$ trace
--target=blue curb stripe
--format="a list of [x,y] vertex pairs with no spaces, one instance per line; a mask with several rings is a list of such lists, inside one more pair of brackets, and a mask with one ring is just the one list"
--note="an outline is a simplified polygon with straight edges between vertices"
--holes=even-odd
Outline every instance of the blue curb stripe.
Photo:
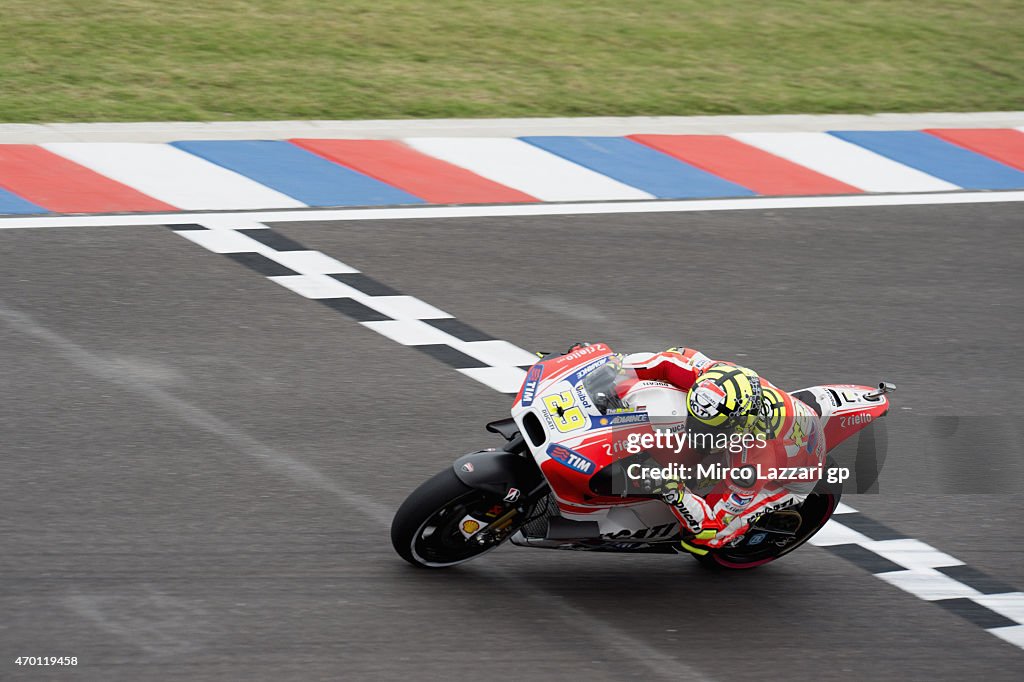
[[980,154],[946,142],[936,137],[920,131],[829,131],[832,135],[865,148],[896,161],[967,189],[1024,189],[1024,173]]
[[170,144],[185,151],[238,173],[311,206],[417,204],[424,203],[422,199],[283,141],[255,140],[232,141],[179,141]]
[[51,213],[47,209],[30,202],[7,190],[0,188],[0,213],[13,214],[40,214]]
[[526,136],[519,139],[597,172],[647,192],[659,198],[698,198],[756,195],[752,190],[728,181],[646,146],[623,137],[588,136],[584,137],[558,136]]

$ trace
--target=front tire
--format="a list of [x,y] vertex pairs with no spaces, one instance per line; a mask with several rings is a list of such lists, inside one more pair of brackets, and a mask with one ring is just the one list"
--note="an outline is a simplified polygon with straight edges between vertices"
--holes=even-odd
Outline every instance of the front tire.
[[391,538],[394,549],[406,561],[419,568],[446,568],[466,562],[496,548],[511,533],[505,532],[493,536],[484,534],[483,541],[477,540],[486,529],[468,539],[459,531],[459,524],[468,513],[481,519],[488,510],[504,504],[501,498],[491,493],[469,487],[460,480],[451,468],[447,468],[425,482],[410,495],[396,512],[391,528]]

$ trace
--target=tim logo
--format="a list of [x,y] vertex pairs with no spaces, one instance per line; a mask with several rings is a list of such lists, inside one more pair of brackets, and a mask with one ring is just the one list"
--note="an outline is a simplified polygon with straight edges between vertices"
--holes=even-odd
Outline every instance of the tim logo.
[[526,407],[531,405],[534,399],[538,385],[542,376],[544,368],[542,365],[534,365],[528,372],[524,383],[521,402],[522,406]]
[[589,474],[593,473],[595,466],[593,462],[576,452],[566,447],[556,444],[552,444],[547,448],[547,453],[552,459],[569,468],[580,473]]

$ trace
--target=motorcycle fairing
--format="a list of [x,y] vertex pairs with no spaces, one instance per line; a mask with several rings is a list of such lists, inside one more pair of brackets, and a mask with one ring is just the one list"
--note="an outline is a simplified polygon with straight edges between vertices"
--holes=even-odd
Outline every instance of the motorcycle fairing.
[[[598,495],[591,488],[591,479],[625,456],[625,441],[631,433],[650,431],[643,405],[622,411],[601,411],[584,385],[585,378],[617,357],[606,344],[594,344],[557,357],[538,362],[528,373],[510,413],[523,435],[533,433],[536,437],[525,437],[527,447],[549,484],[559,515],[568,520],[597,522],[599,540],[644,544],[657,543],[661,537],[649,537],[652,528],[662,527],[666,541],[678,535],[680,527],[670,508],[658,499]],[[827,451],[888,411],[888,399],[870,387],[844,384],[811,387],[790,394],[808,405],[797,404],[794,409],[810,418],[821,417],[822,426],[815,424],[814,432],[823,433]],[[631,423],[624,426],[616,416],[629,415]],[[542,541],[564,547],[565,541]],[[533,429],[526,427],[532,419]]]

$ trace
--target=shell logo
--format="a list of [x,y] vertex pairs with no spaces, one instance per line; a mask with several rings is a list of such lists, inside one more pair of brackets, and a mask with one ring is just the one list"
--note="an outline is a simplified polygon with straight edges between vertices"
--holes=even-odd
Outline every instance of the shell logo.
[[469,519],[462,522],[462,530],[464,533],[471,534],[476,532],[480,527],[480,523],[474,520]]

